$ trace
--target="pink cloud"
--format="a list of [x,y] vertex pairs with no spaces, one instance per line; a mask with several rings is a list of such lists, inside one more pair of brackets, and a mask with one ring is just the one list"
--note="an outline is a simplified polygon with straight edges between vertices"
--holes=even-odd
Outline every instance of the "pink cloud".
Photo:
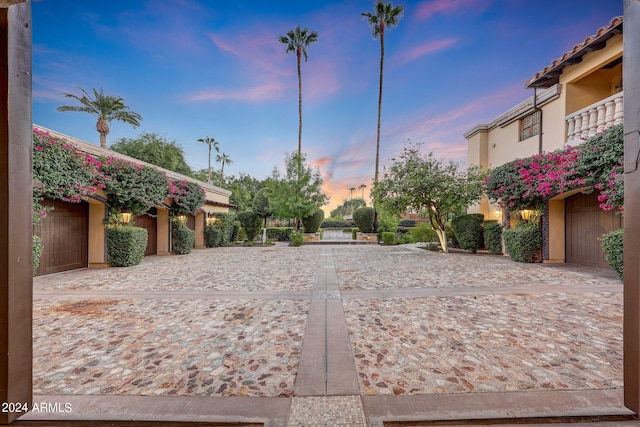
[[199,102],[207,101],[228,100],[258,102],[280,98],[283,96],[285,85],[278,81],[272,81],[267,83],[256,86],[236,89],[218,89],[204,90],[188,97],[188,101]]
[[439,13],[449,15],[454,13],[462,9],[468,9],[469,7],[476,6],[484,7],[488,4],[488,0],[434,0],[421,3],[417,8],[415,15],[418,20],[425,20]]
[[459,39],[447,39],[431,42],[427,42],[400,53],[396,57],[394,60],[402,64],[415,60],[421,57],[447,48],[457,43]]

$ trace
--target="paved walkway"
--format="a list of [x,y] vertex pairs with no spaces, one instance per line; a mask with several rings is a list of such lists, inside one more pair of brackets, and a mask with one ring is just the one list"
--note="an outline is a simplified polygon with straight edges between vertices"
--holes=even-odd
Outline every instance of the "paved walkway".
[[187,256],[147,257],[140,266],[100,270],[78,270],[34,279],[34,391],[36,401],[69,404],[71,411],[31,413],[29,419],[173,420],[254,423],[272,426],[382,426],[383,421],[566,416],[571,415],[629,415],[622,405],[622,283],[612,275],[595,275],[580,269],[516,263],[500,256],[434,253],[409,246],[290,246],[200,249]]

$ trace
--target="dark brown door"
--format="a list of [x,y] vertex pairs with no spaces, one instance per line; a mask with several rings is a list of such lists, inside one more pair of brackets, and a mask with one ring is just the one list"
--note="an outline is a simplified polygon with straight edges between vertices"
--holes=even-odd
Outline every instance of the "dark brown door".
[[153,255],[157,254],[157,208],[152,208],[147,214],[139,216],[135,218],[135,226],[147,229],[148,236],[147,245],[145,251],[145,256]]
[[87,267],[88,255],[88,206],[87,202],[69,203],[55,200],[45,199],[42,204],[53,208],[35,231],[42,238],[43,248],[38,274],[41,275]]
[[566,262],[599,267],[609,267],[605,259],[600,239],[604,235],[615,229],[622,227],[622,217],[614,211],[605,211],[599,208],[598,191],[590,194],[577,194],[565,199],[566,225]]

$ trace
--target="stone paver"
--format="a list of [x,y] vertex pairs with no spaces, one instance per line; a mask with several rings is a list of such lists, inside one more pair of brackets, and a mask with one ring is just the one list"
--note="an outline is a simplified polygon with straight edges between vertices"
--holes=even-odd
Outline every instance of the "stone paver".
[[[622,386],[622,283],[614,278],[596,276],[585,271],[517,263],[500,256],[434,253],[405,246],[304,246],[297,248],[280,245],[266,248],[222,248],[198,250],[187,256],[147,257],[140,266],[102,270],[83,270],[41,277],[34,279],[34,393],[38,395],[151,396],[278,398],[295,398],[301,355],[309,353],[310,342],[321,352],[330,352],[323,363],[331,371],[331,347],[334,340],[344,358],[342,342],[351,347],[354,390],[363,398],[415,398],[421,396],[480,394],[494,392],[527,393],[548,390],[620,390]],[[340,403],[327,400],[317,404],[340,408]],[[318,339],[303,341],[310,330]],[[317,323],[309,324],[311,306]],[[292,404],[291,417],[300,408]],[[307,390],[317,389],[306,381]],[[335,389],[324,384],[319,390]],[[337,409],[347,417],[349,411]]]

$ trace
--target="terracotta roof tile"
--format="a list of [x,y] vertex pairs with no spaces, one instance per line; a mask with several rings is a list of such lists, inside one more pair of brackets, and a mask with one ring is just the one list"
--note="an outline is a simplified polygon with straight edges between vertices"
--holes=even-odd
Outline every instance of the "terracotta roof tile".
[[601,27],[596,33],[588,37],[582,42],[576,45],[569,51],[565,53],[561,57],[554,60],[546,67],[541,71],[535,74],[535,76],[525,82],[525,86],[529,86],[551,71],[555,71],[558,67],[563,68],[569,64],[562,65],[566,60],[572,57],[584,55],[586,53],[585,48],[589,46],[593,42],[598,39],[623,23],[623,16],[619,16],[614,18],[610,21],[609,25]]

